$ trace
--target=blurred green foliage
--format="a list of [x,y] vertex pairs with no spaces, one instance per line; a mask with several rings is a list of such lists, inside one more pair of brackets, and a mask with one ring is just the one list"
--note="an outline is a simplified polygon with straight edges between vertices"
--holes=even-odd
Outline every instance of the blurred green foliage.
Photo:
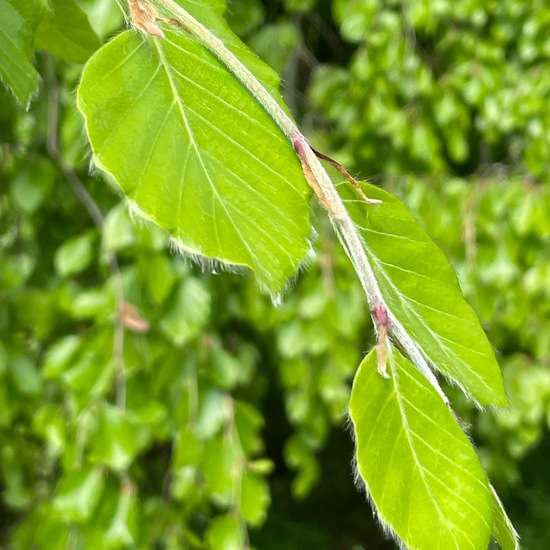
[[[249,544],[261,548],[391,548],[376,531],[366,503],[355,492],[350,474],[351,444],[342,432],[352,375],[372,340],[368,310],[349,263],[319,216],[317,255],[276,307],[249,278],[203,269],[170,252],[166,234],[132,218],[107,182],[89,171],[89,159],[73,97],[81,67],[40,52],[35,61],[44,81],[39,97],[26,112],[0,87],[0,480],[2,491],[0,545],[12,548],[240,548]],[[550,189],[548,184],[550,75],[550,7],[530,0],[476,1],[284,0],[232,0],[228,19],[239,34],[284,76],[285,95],[314,143],[354,170],[402,196],[458,269],[465,293],[478,312],[500,357],[511,407],[479,413],[451,388],[457,413],[468,423],[479,452],[528,549],[549,546],[550,481],[546,458],[550,445]],[[123,23],[112,1],[86,0],[80,4],[103,41]],[[95,227],[66,174],[77,176],[104,215],[102,230]],[[115,320],[122,305],[125,328],[123,346]],[[124,288],[124,303],[120,304],[119,282]]]

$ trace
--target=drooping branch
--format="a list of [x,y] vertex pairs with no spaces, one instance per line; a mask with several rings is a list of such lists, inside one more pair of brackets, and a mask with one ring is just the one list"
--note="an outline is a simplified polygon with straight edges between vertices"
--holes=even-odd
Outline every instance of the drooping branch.
[[[145,10],[150,18],[149,22],[153,25],[160,21],[180,27],[214,55],[252,95],[270,116],[293,145],[301,163],[307,180],[327,212],[337,235],[350,259],[366,295],[371,312],[382,305],[386,310],[388,315],[387,329],[392,338],[397,341],[416,366],[432,384],[445,403],[449,402],[441,389],[420,348],[397,319],[386,303],[367,256],[364,243],[335,186],[320,162],[315,151],[310,146],[306,138],[299,130],[294,122],[253,74],[225,45],[223,41],[213,34],[173,0],[153,0],[169,17],[157,17],[152,10]],[[141,31],[153,35],[152,40],[162,40],[156,31],[151,32],[141,21],[137,26]],[[371,202],[363,193],[364,200]],[[142,6],[147,0],[141,0]]]

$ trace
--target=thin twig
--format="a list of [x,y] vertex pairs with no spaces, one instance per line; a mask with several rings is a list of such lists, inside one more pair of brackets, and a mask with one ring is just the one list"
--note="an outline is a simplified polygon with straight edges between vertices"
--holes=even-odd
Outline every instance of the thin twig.
[[[46,78],[48,91],[48,119],[47,150],[50,156],[69,183],[73,191],[85,208],[99,231],[103,231],[104,217],[100,209],[86,189],[78,175],[65,161],[59,149],[59,90],[53,62],[50,56],[46,54],[45,59]],[[122,279],[117,258],[113,252],[107,252],[107,262],[112,276],[116,305],[116,313],[114,321],[113,358],[115,363],[116,379],[115,391],[116,395],[116,405],[123,410],[126,405],[126,385],[124,351],[124,324],[122,313],[125,302],[125,297]]]

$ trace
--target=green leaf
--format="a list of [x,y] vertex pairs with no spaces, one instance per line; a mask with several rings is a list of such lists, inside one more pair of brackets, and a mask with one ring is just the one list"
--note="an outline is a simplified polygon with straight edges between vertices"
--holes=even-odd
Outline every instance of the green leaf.
[[67,436],[68,426],[61,406],[48,403],[39,408],[33,416],[32,427],[34,432],[47,442],[49,451],[55,456],[59,455],[64,450],[67,440]]
[[95,467],[87,466],[80,470],[68,472],[63,477],[54,500],[54,508],[64,521],[69,522],[85,522],[90,518],[96,507],[103,490],[104,484],[104,478],[99,468]]
[[312,488],[319,479],[320,475],[320,467],[313,450],[306,440],[303,434],[298,433],[290,437],[287,441],[284,448],[284,454],[285,460],[289,467],[298,470],[298,474],[294,479],[292,483],[292,492],[294,497],[298,499],[303,499],[310,493]]
[[221,505],[228,505],[232,496],[233,484],[239,481],[235,479],[236,466],[237,462],[241,460],[237,444],[230,438],[224,436],[224,434],[219,434],[213,438],[206,441],[204,449],[204,461],[203,468],[205,481],[213,498]]
[[195,435],[202,440],[209,439],[219,432],[221,428],[226,422],[228,413],[227,408],[227,394],[215,387],[206,387],[200,389],[199,396],[199,405],[198,416],[194,427]]
[[10,359],[10,373],[14,384],[18,391],[27,395],[34,395],[39,394],[42,388],[42,378],[35,365],[28,357],[18,354],[13,354]]
[[75,319],[85,319],[92,318],[104,320],[115,312],[115,307],[114,298],[111,293],[104,289],[93,289],[80,292],[75,296],[73,301],[69,304],[68,309]]
[[175,269],[170,260],[163,254],[155,254],[147,258],[145,282],[146,287],[154,303],[161,304],[168,296],[177,278]]
[[85,63],[90,56],[99,48],[100,44],[98,37],[92,28],[86,15],[74,0],[52,0],[50,4],[52,11],[48,11],[36,32],[35,42],[36,48],[41,48],[62,59],[76,63]]
[[0,386],[0,427],[8,427],[12,426],[12,422],[15,411],[14,410],[14,406],[12,394],[6,384],[2,383]]
[[225,515],[214,518],[209,526],[206,537],[209,547],[213,549],[234,550],[240,550],[245,547],[245,534],[244,527],[235,515]]
[[480,550],[488,547],[493,523],[491,495],[486,477],[473,447],[436,391],[421,373],[395,349],[389,350],[388,368],[389,378],[382,377],[377,370],[376,350],[371,351],[361,364],[354,380],[350,404],[350,412],[356,439],[356,455],[358,471],[365,484],[382,522],[388,525],[410,550],[416,549],[439,548],[462,550]]
[[133,225],[130,218],[130,214],[124,204],[119,204],[109,211],[105,218],[102,234],[102,246],[106,251],[115,252],[128,247],[134,243],[135,237],[133,229]]
[[259,411],[250,404],[243,401],[236,401],[234,421],[238,432],[239,439],[243,452],[248,456],[263,451],[263,442],[260,433],[265,421]]
[[[299,44],[301,39],[301,35],[296,25],[289,21],[269,25],[265,25],[254,35],[250,41],[250,45],[254,51],[270,64],[274,68],[284,74],[285,68],[292,63],[293,57],[293,52]],[[277,43],[277,48],[273,48],[273,43]]]
[[241,495],[240,510],[244,518],[252,525],[260,525],[264,522],[267,515],[267,511],[271,501],[268,484],[265,478],[258,475],[247,469],[243,474],[241,482]]
[[210,313],[210,295],[204,283],[197,278],[187,278],[182,283],[173,303],[160,322],[160,326],[162,330],[176,345],[181,346],[192,338],[198,335],[203,328],[209,317]]
[[500,546],[502,550],[520,550],[519,536],[507,515],[502,503],[499,498],[494,488],[490,484],[491,493],[493,501],[494,519],[493,532],[493,536]]
[[[447,259],[412,215],[398,199],[374,186],[363,183],[364,192],[368,197],[382,200],[384,204],[374,207],[361,199],[350,185],[346,184],[339,187],[339,192],[345,200],[351,216],[363,239],[364,247],[387,306],[429,363],[462,387],[466,392],[483,405],[492,404],[503,405],[507,403],[501,373],[492,348],[474,311],[463,297],[456,276]],[[413,356],[404,342],[400,341],[411,357]]]
[[115,364],[113,360],[107,361],[99,359],[92,353],[88,353],[82,355],[72,368],[63,373],[62,379],[72,390],[93,397],[101,396],[109,391],[115,371]]
[[43,203],[53,184],[51,165],[41,159],[39,159],[36,163],[25,170],[19,173],[12,183],[10,190],[14,205],[23,212],[27,214],[33,214]]
[[124,16],[122,11],[118,5],[110,0],[95,0],[92,2],[86,2],[82,7],[87,14],[91,25],[96,33],[103,39],[111,35],[122,27],[124,23]]
[[137,422],[129,413],[107,404],[100,406],[98,427],[92,441],[92,448],[90,452],[90,460],[102,463],[117,471],[123,471],[132,463],[138,453],[148,442],[150,435],[150,430]]
[[261,24],[265,16],[265,9],[260,0],[246,0],[239,2],[233,2],[228,5],[227,20],[232,29],[240,36],[244,36],[249,33]]
[[3,345],[1,341],[0,342],[0,376],[4,376],[8,368],[8,366],[9,356],[5,346]]
[[120,492],[119,499],[114,517],[108,529],[103,536],[103,543],[105,548],[114,548],[118,549],[132,547],[135,545],[138,526],[138,502],[132,487],[123,485]]
[[[279,90],[280,84],[280,76],[272,67],[260,59],[252,50],[247,47],[232,30],[223,15],[228,7],[230,12],[236,5],[228,6],[226,0],[176,0],[184,9],[215,36],[222,41],[227,48],[238,58],[240,62],[250,70],[262,85],[286,112],[290,117],[290,113]],[[254,7],[247,7],[248,17],[254,11]]]
[[93,258],[93,245],[94,233],[89,232],[67,240],[57,251],[55,257],[55,266],[58,273],[63,277],[67,277],[78,273],[84,270],[89,265]]
[[275,293],[280,291],[288,277],[292,276],[309,249],[308,237],[310,232],[307,183],[293,149],[277,126],[252,96],[211,53],[182,33],[165,30],[166,38],[144,37],[130,31],[123,33],[98,51],[85,67],[78,93],[78,105],[85,118],[96,164],[113,176],[135,209],[167,230],[182,250],[254,269],[262,283]]
[[225,389],[230,389],[239,384],[243,384],[249,381],[251,373],[251,364],[247,361],[247,357],[235,356],[222,347],[214,346],[211,350],[208,359],[209,363],[209,375],[216,385]]
[[23,106],[27,107],[33,95],[38,91],[39,75],[33,65],[34,51],[34,32],[39,22],[44,7],[41,1],[35,0],[0,0],[0,18],[2,22],[0,29],[0,78],[14,94],[17,99]]

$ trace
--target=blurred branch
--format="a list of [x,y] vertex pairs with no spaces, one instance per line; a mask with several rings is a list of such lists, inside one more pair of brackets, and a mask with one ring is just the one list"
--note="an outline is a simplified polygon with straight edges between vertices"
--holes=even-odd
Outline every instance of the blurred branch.
[[[68,182],[77,197],[86,209],[100,233],[103,231],[104,217],[100,209],[88,192],[79,176],[72,167],[67,164],[59,149],[59,89],[54,64],[50,55],[45,55],[45,75],[48,93],[48,116],[47,149],[48,153]],[[125,309],[125,295],[118,260],[114,252],[107,252],[107,262],[112,276],[116,305],[116,313],[114,323],[113,352],[113,358],[115,362],[116,378],[116,405],[123,410],[126,404],[126,385],[124,351],[124,322],[123,313]]]
[[464,202],[462,209],[462,216],[463,220],[462,231],[462,237],[465,248],[465,256],[466,264],[469,270],[474,273],[476,272],[477,246],[477,220],[479,212],[479,190],[477,185],[474,185],[470,196]]

